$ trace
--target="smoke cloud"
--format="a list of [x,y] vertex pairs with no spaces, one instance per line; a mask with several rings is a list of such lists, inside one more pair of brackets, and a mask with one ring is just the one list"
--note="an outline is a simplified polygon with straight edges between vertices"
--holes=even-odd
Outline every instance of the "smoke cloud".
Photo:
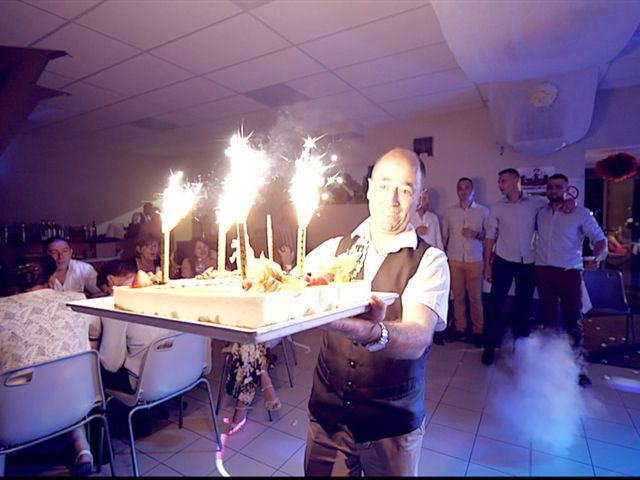
[[496,392],[488,401],[496,402],[494,411],[499,412],[507,424],[517,436],[523,439],[531,438],[537,446],[551,448],[561,454],[569,449],[574,441],[574,436],[582,434],[581,417],[587,413],[587,402],[594,402],[577,383],[581,368],[571,348],[568,336],[537,331],[528,337],[517,340],[513,355],[505,357],[506,369],[496,370]]

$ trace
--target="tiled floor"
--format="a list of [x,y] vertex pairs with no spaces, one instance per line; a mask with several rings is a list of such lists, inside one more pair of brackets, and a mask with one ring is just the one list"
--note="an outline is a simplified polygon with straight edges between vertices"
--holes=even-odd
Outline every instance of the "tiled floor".
[[[480,363],[481,350],[465,343],[455,342],[441,346],[433,345],[427,360],[427,423],[419,469],[421,476],[640,476],[640,372],[632,370],[602,365],[589,365],[589,372],[593,385],[583,389],[563,381],[537,390],[544,380],[526,386],[510,365],[513,355],[511,347],[503,347],[494,366],[486,367]],[[319,332],[309,331],[296,335],[296,340],[313,346],[310,355],[296,347],[298,365],[293,367],[294,389],[289,386],[279,346],[274,351],[281,357],[272,375],[284,407],[269,421],[261,397],[256,397],[247,426],[227,441],[224,461],[227,471],[234,476],[301,476],[307,425],[307,403],[319,337]],[[184,429],[177,427],[177,409],[173,404],[169,420],[155,420],[152,434],[138,442],[140,470],[143,476],[219,476],[214,463],[214,437],[204,389],[189,394]],[[115,438],[114,442],[117,475],[131,475],[127,440]],[[215,399],[219,383],[220,356],[210,376]],[[220,413],[220,418],[231,415],[233,402],[226,394]],[[533,362],[544,366],[545,357],[541,356]],[[107,465],[100,475],[110,474]]]

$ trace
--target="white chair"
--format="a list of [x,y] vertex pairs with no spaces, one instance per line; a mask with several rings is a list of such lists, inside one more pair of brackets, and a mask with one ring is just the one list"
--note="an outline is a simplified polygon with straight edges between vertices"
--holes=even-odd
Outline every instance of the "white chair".
[[0,375],[0,457],[10,454],[68,432],[97,419],[102,422],[103,431],[100,437],[97,467],[99,473],[102,463],[102,441],[106,436],[108,457],[111,468],[111,475],[115,476],[113,461],[113,455],[106,415],[106,406],[100,374],[98,352],[91,350],[84,352],[5,372]]
[[[181,333],[159,339],[152,343],[145,354],[141,367],[139,381],[135,392],[127,393],[115,390],[107,389],[108,401],[115,399],[131,409],[128,415],[128,425],[133,472],[136,477],[139,473],[132,422],[133,416],[139,410],[148,409],[173,398],[181,395],[202,383],[206,386],[218,447],[221,448],[220,435],[209,382],[203,375],[205,359],[205,348],[210,347],[209,339],[201,336],[185,333]],[[182,401],[179,401],[180,406],[179,427],[182,428]]]
[[[223,364],[216,406],[216,413],[219,413],[219,411],[224,391],[224,386],[227,378],[232,357],[232,353],[223,349],[225,353],[224,363]],[[278,338],[267,343],[270,349],[278,345],[282,345],[283,354],[289,382],[292,389],[293,387],[292,373],[291,370],[286,343],[285,343],[283,338]],[[270,421],[272,420],[271,416],[271,412],[267,411]]]

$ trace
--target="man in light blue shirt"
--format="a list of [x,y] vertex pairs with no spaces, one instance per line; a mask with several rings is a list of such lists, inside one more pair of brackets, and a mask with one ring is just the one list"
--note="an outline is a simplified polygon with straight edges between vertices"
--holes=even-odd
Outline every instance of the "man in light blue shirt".
[[[559,327],[568,334],[572,341],[572,346],[578,357],[583,356],[583,333],[581,308],[583,259],[582,248],[584,237],[589,238],[594,244],[594,256],[599,260],[606,252],[606,236],[594,218],[586,208],[578,207],[571,213],[562,213],[561,209],[568,186],[568,178],[561,174],[554,174],[549,178],[546,191],[549,204],[538,212],[536,220],[537,237],[535,244],[535,278],[545,327],[552,328]],[[583,386],[591,383],[583,370],[578,381]],[[558,302],[560,306],[560,318],[558,318]]]
[[[498,186],[504,198],[492,205],[486,225],[486,232],[484,246],[484,267],[483,272],[485,280],[492,283],[490,297],[483,331],[484,351],[481,359],[483,364],[489,365],[494,362],[495,350],[500,344],[501,337],[505,330],[502,313],[511,285],[515,279],[515,313],[509,319],[514,338],[526,337],[530,334],[529,316],[531,303],[535,286],[534,271],[534,263],[535,253],[533,243],[536,216],[539,210],[549,204],[545,197],[525,194],[522,190],[520,173],[512,167],[499,171]],[[575,201],[562,202],[562,212],[572,212],[575,208]]]

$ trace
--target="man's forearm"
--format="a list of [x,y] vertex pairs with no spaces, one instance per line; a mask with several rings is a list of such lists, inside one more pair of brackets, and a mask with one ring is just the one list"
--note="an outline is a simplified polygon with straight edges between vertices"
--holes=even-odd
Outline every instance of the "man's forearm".
[[603,259],[607,245],[607,241],[603,239],[596,242],[595,241],[594,248],[594,255],[596,259],[601,260]]
[[[431,345],[436,323],[438,318],[436,313],[425,306],[426,313],[422,312],[426,318],[421,321],[394,321],[384,322],[389,332],[389,342],[385,348],[375,354],[400,359],[412,359],[419,358],[427,347]],[[339,334],[364,345],[379,340],[381,331],[379,325],[373,322],[357,318],[346,318],[329,323],[324,328]],[[408,318],[416,318],[409,315]]]
[[491,260],[491,257],[493,252],[493,248],[495,244],[496,240],[491,238],[485,238],[484,240],[483,251],[483,256],[485,265],[489,265]]

